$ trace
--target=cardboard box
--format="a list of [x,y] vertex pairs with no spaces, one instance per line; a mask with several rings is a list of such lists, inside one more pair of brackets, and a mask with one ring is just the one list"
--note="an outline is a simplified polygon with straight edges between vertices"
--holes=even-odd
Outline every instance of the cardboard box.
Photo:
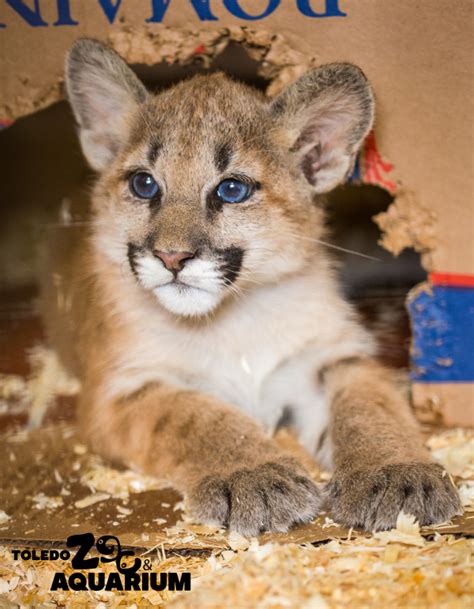
[[141,2],[126,0],[34,0],[8,0],[0,6],[0,70],[2,77],[0,116],[4,125],[60,100],[64,55],[74,40],[83,35],[109,41],[131,64],[186,63],[199,59],[206,65],[232,41],[244,46],[253,58],[261,63],[260,73],[271,80],[270,95],[312,66],[343,59],[361,66],[374,86],[377,99],[377,118],[375,134],[370,134],[360,160],[357,177],[364,182],[377,184],[395,194],[395,201],[387,212],[375,218],[384,231],[383,245],[395,254],[407,246],[421,252],[424,266],[430,274],[426,285],[414,291],[409,300],[414,336],[413,394],[415,403],[440,413],[446,424],[472,424],[474,396],[473,320],[474,302],[474,262],[472,200],[473,187],[472,160],[472,106],[473,6],[470,0],[396,0],[152,0]]

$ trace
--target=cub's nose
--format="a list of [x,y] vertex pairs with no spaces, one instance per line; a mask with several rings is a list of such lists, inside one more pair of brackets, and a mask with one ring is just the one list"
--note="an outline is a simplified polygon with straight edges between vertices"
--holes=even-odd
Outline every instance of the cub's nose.
[[171,271],[176,271],[177,272],[181,271],[184,266],[185,262],[190,259],[194,258],[195,253],[191,252],[178,252],[172,251],[166,252],[154,250],[153,255],[161,260],[166,268]]

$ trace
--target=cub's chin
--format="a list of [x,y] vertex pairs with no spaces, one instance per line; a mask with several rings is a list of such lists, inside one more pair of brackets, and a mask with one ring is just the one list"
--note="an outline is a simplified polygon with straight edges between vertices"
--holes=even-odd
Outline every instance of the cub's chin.
[[223,291],[213,292],[204,289],[182,284],[168,284],[153,289],[153,293],[164,308],[175,315],[186,317],[195,317],[204,316],[216,309],[223,299]]

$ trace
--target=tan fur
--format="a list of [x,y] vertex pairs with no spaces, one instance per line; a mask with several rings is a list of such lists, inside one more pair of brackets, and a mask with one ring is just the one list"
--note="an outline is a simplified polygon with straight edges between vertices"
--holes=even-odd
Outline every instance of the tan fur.
[[[371,361],[372,342],[340,295],[325,251],[317,240],[325,231],[317,196],[343,180],[373,119],[373,99],[367,80],[356,67],[343,64],[328,66],[307,74],[272,103],[257,92],[220,74],[196,77],[156,96],[148,93],[115,53],[98,43],[86,40],[77,42],[67,62],[67,85],[86,156],[101,171],[93,191],[91,223],[53,257],[53,275],[61,277],[63,310],[57,310],[54,289],[44,288],[52,337],[83,383],[79,415],[81,428],[94,449],[114,459],[132,463],[155,475],[168,476],[188,497],[194,513],[201,520],[224,524],[250,535],[265,530],[285,530],[294,523],[308,521],[318,512],[324,498],[298,463],[288,459],[269,437],[285,416],[309,451],[336,470],[326,494],[337,516],[347,524],[381,528],[393,525],[405,501],[423,522],[449,517],[460,508],[457,497],[423,450],[409,409],[384,371]],[[255,187],[247,202],[219,204],[214,188],[228,176],[250,180]],[[129,177],[139,170],[151,174],[162,192],[152,201],[138,199],[131,189]],[[175,276],[187,285],[177,285],[156,252],[191,252],[192,256]],[[372,504],[372,486],[378,489],[376,509]]]

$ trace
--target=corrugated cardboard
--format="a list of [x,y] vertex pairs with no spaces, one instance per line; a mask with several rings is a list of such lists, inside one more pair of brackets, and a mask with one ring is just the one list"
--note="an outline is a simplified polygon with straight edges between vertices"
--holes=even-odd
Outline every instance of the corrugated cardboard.
[[[91,36],[109,41],[132,64],[155,64],[163,61],[184,63],[198,59],[204,62],[219,53],[231,40],[241,42],[255,59],[262,60],[262,72],[273,80],[269,89],[271,94],[312,65],[345,59],[360,66],[373,84],[377,99],[376,145],[365,150],[363,179],[394,190],[396,198],[392,208],[377,220],[385,231],[384,243],[393,253],[408,245],[420,251],[427,271],[468,275],[474,272],[472,197],[474,181],[472,170],[473,136],[471,123],[473,99],[472,59],[473,53],[473,6],[471,0],[420,0],[375,0],[182,0],[138,2],[105,0],[20,2],[12,0],[0,6],[0,72],[2,76],[0,119],[10,121],[44,107],[62,97],[61,88],[64,55],[76,37]],[[441,403],[446,422],[472,424],[472,370],[465,379],[415,384],[414,395],[416,402]],[[452,324],[466,322],[454,318]]]

